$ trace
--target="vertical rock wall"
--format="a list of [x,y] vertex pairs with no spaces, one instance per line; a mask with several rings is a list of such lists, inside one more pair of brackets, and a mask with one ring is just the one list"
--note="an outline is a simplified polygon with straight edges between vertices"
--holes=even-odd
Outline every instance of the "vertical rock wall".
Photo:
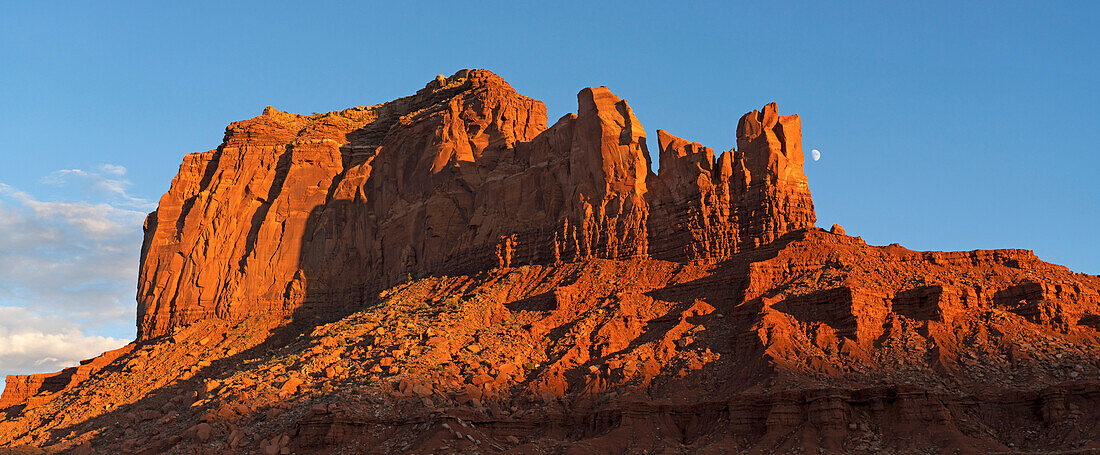
[[768,242],[789,231],[813,226],[815,219],[803,169],[798,116],[779,117],[774,104],[744,116],[738,126],[738,148],[716,159],[712,150],[659,131],[661,176],[653,174],[644,129],[627,103],[603,87],[583,89],[578,95],[578,109],[547,129],[545,105],[517,93],[503,80],[486,70],[463,70],[448,78],[439,77],[415,95],[379,105],[305,116],[265,109],[262,116],[231,124],[217,150],[188,155],[170,189],[147,222],[139,281],[139,340],[159,336],[174,328],[211,315],[234,321],[258,312],[303,316],[324,315],[360,306],[376,290],[425,274],[467,273],[528,263],[554,263],[596,258],[650,257],[674,260],[720,259],[738,251]]
[[660,174],[656,179],[658,190],[650,199],[654,201],[653,226],[651,230],[651,255],[656,258],[674,260],[722,259],[734,253],[769,243],[785,233],[814,226],[816,218],[806,176],[803,171],[803,154],[801,144],[801,123],[798,115],[778,116],[776,103],[770,103],[762,110],[746,114],[740,119],[737,129],[737,149],[724,152],[717,160],[712,149],[674,136],[658,129]]

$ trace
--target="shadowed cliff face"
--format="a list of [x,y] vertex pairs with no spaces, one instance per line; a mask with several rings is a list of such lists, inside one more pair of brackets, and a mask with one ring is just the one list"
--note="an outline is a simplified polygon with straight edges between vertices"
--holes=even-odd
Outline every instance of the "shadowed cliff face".
[[414,277],[432,274],[456,274],[524,264],[550,264],[596,258],[718,259],[772,241],[788,231],[814,226],[815,215],[804,173],[798,116],[779,117],[774,103],[744,116],[738,126],[738,150],[728,151],[716,160],[711,150],[659,131],[661,175],[652,174],[645,131],[627,103],[603,87],[583,89],[578,95],[578,109],[547,129],[545,105],[515,92],[506,82],[486,70],[463,70],[448,78],[438,78],[415,95],[375,106],[304,116],[266,109],[260,117],[231,124],[217,150],[188,155],[171,187],[147,222],[139,282],[138,339],[148,339],[211,315],[233,321],[254,313],[290,314],[305,305],[325,318],[358,305],[368,294]]

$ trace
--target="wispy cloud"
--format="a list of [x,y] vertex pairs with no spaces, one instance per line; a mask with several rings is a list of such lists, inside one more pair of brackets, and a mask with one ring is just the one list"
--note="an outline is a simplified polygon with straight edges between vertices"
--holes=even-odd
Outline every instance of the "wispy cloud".
[[69,196],[50,201],[0,181],[0,378],[7,374],[52,371],[124,344],[133,331],[137,269],[144,217],[156,204],[128,193],[130,183],[124,178],[126,168],[106,163],[93,169],[62,169],[43,178],[42,183]]
[[109,164],[100,164],[97,168],[101,171],[110,174],[121,176],[126,174],[127,170],[125,167],[119,165]]
[[42,178],[43,183],[82,192],[87,195],[101,199],[105,202],[116,206],[147,211],[154,209],[156,204],[151,201],[133,196],[128,193],[131,182],[123,178],[127,171],[125,167],[112,164],[100,164],[94,170],[72,169],[64,169],[56,171]]

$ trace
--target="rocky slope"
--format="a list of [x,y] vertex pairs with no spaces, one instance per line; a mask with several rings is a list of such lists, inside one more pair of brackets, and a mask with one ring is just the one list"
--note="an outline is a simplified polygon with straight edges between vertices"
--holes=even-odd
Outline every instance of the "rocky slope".
[[1099,449],[1100,279],[1043,262],[1027,251],[915,252],[898,246],[870,247],[857,237],[817,229],[802,158],[800,118],[780,115],[774,103],[744,115],[737,124],[737,147],[716,157],[712,149],[657,130],[659,174],[652,173],[646,133],[626,103],[601,86],[580,91],[578,110],[546,128],[546,109],[486,70],[463,70],[448,78],[440,76],[415,95],[379,105],[304,117],[267,108],[262,116],[230,125],[217,150],[187,156],[175,181],[147,222],[138,294],[138,339],[132,344],[57,374],[10,377],[0,403],[0,446],[14,453],[634,453],[1086,452]]

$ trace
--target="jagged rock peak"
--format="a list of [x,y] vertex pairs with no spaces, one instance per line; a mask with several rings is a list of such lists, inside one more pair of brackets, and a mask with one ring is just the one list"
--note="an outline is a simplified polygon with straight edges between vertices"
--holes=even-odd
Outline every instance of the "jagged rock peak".
[[310,115],[288,114],[268,106],[259,117],[230,124],[218,149],[186,156],[178,176],[147,221],[139,281],[139,338],[154,337],[207,316],[235,320],[257,313],[278,313],[300,317],[337,314],[361,304],[379,290],[420,275],[472,273],[499,267],[579,261],[594,258],[718,259],[771,241],[789,231],[814,226],[813,206],[802,169],[798,116],[778,117],[774,103],[741,119],[737,151],[726,152],[716,163],[711,150],[659,131],[662,175],[652,173],[646,132],[628,104],[603,86],[579,91],[577,111],[547,128],[545,105],[520,94],[492,71],[463,69],[448,77],[436,77],[414,95],[376,105]]

